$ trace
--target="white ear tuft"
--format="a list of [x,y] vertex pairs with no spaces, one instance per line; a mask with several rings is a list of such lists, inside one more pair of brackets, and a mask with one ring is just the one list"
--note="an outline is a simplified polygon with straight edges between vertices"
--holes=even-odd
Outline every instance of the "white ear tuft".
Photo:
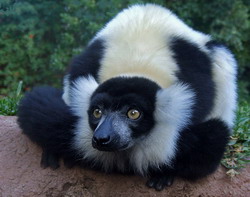
[[70,93],[70,105],[73,111],[77,116],[86,118],[87,112],[89,106],[90,98],[93,93],[98,86],[98,84],[95,79],[91,76],[86,76],[88,77],[81,77],[76,80],[71,88]]
[[168,88],[160,90],[157,94],[156,109],[155,117],[157,121],[162,121],[167,123],[173,125],[173,127],[178,128],[178,130],[189,124],[193,109],[195,93],[192,90],[188,85],[181,83],[176,83]]

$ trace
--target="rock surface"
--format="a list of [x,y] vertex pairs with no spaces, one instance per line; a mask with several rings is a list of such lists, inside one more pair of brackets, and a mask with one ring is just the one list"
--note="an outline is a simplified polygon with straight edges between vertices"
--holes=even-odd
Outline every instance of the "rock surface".
[[19,196],[78,196],[164,196],[186,196],[184,197],[193,196],[238,196],[250,196],[250,167],[243,169],[239,175],[233,178],[227,176],[223,167],[220,167],[213,175],[195,182],[187,182],[178,178],[171,187],[165,189],[161,192],[154,191],[153,189],[148,189],[145,185],[145,179],[138,176],[110,175],[79,168],[67,169],[62,165],[58,170],[44,169],[40,168],[40,163],[41,149],[29,140],[26,136],[22,134],[16,122],[16,117],[8,117],[0,116],[0,197]]

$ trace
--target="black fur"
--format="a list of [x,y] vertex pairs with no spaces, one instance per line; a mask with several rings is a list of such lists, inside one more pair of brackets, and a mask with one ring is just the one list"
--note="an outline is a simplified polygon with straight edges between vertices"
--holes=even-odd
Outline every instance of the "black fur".
[[150,171],[150,178],[147,184],[149,187],[153,187],[157,190],[161,190],[173,182],[173,177],[178,176],[186,179],[193,180],[204,177],[214,172],[218,166],[225,150],[230,134],[230,129],[221,121],[217,119],[212,119],[208,121],[200,124],[191,126],[183,130],[180,135],[177,145],[177,150],[175,158],[173,161],[171,166],[161,166],[160,171],[153,168]]
[[98,80],[98,76],[97,76],[100,65],[100,62],[102,58],[104,51],[104,40],[100,39],[97,39],[87,47],[83,53],[78,56],[75,57],[72,61],[69,74],[70,74],[70,80],[72,84],[78,77],[82,76],[86,76],[91,75],[97,80]]
[[208,115],[212,108],[214,103],[215,91],[215,85],[212,79],[212,66],[211,61],[208,56],[208,55],[201,51],[198,46],[183,39],[179,38],[173,38],[171,45],[172,50],[176,61],[180,69],[180,71],[176,74],[179,80],[190,85],[193,90],[194,90],[196,95],[195,99],[196,103],[195,103],[193,115],[192,119],[192,123],[195,124],[199,123]]
[[59,165],[58,161],[61,156],[66,160],[73,160],[76,153],[75,150],[71,150],[71,145],[74,135],[72,131],[74,129],[74,125],[78,119],[77,117],[73,115],[69,108],[64,102],[61,98],[62,96],[62,91],[51,87],[40,87],[36,88],[27,94],[21,101],[19,105],[18,112],[18,122],[24,133],[33,141],[40,145],[43,149],[43,155],[41,163],[42,166],[45,167],[51,166],[53,168],[57,168]]
[[139,109],[142,113],[141,118],[136,121],[125,120],[131,123],[131,128],[133,131],[133,137],[138,137],[142,135],[146,135],[152,129],[155,124],[155,121],[153,116],[155,109],[156,98],[156,94],[160,87],[155,83],[151,81],[144,78],[134,77],[131,78],[123,77],[121,78],[114,78],[107,81],[100,85],[93,94],[91,98],[89,113],[89,123],[94,131],[97,126],[98,122],[95,121],[92,115],[92,111],[97,107],[100,107],[104,109],[108,109],[112,111],[119,111],[126,116],[128,110],[134,108]]
[[148,99],[152,103],[156,102],[155,101],[156,93],[160,88],[156,83],[152,81],[145,78],[137,77],[116,77],[118,78],[113,78],[101,84],[96,90],[93,95],[104,92],[114,97],[118,97],[132,93],[135,93],[142,96],[143,97]]
[[177,175],[181,177],[194,180],[206,176],[215,171],[219,164],[224,152],[229,139],[230,133],[230,129],[226,126],[224,122],[218,119],[212,119],[203,123],[191,126],[185,129],[181,133],[180,138],[177,144],[177,153],[176,158],[174,164]]

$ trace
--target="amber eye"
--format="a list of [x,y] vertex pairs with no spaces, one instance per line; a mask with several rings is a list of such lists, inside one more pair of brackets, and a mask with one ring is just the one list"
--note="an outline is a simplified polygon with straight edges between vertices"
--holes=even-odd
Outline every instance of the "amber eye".
[[93,114],[94,117],[98,119],[101,118],[102,114],[102,113],[101,109],[97,108],[98,109],[94,109]]
[[127,114],[128,118],[133,119],[131,120],[135,120],[139,118],[140,116],[140,112],[139,111],[135,109],[130,109],[132,110],[129,110]]

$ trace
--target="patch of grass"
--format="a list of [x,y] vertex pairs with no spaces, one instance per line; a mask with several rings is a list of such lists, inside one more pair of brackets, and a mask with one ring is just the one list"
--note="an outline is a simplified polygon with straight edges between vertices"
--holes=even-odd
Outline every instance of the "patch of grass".
[[11,116],[13,116],[17,114],[17,107],[19,102],[22,97],[21,93],[22,85],[22,81],[20,81],[17,88],[15,95],[11,97],[6,97],[0,98],[0,115]]
[[229,169],[228,173],[231,177],[237,174],[236,170],[241,168],[245,166],[246,164],[250,163],[250,104],[245,101],[246,102],[241,102],[238,108],[237,113],[236,123],[234,128],[234,132],[230,139],[227,149],[224,155],[224,157],[222,161],[222,165]]

